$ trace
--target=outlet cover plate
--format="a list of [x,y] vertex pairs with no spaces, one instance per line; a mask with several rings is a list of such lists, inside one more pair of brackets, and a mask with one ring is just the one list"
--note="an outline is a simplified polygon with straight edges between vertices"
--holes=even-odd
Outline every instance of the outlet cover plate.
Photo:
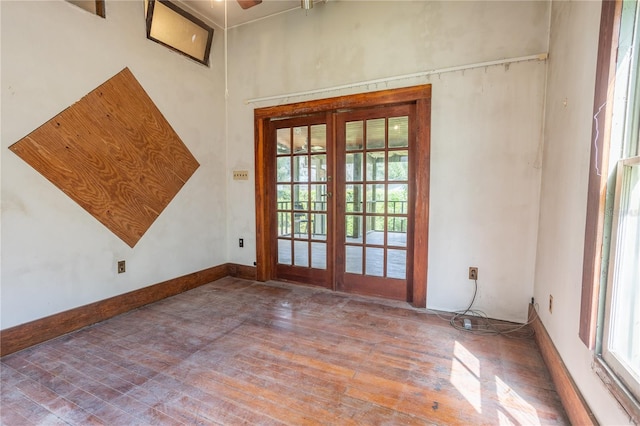
[[478,278],[478,268],[476,267],[469,267],[469,279],[472,280],[477,280]]
[[234,170],[233,173],[233,180],[248,180],[248,171],[246,170]]

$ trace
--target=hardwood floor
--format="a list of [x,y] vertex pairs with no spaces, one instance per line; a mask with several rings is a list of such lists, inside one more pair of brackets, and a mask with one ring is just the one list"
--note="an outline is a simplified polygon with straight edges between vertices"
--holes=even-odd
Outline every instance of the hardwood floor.
[[62,337],[1,358],[1,420],[4,425],[53,424],[104,425],[157,424],[361,425],[490,424],[569,424],[533,339],[510,339],[498,336],[479,336],[455,330],[446,321],[405,304],[330,292],[320,289],[275,283],[264,284],[228,277]]

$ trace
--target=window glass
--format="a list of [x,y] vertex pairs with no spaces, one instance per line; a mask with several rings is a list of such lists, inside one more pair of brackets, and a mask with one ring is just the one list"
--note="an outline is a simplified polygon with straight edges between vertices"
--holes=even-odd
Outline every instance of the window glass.
[[384,117],[379,119],[367,120],[367,128],[366,145],[367,149],[380,149],[385,148],[385,121]]
[[638,143],[640,119],[640,80],[638,76],[640,64],[640,21],[638,17],[639,8],[637,2],[624,0],[622,6],[622,12],[620,16],[618,43],[615,47],[617,56],[615,85],[607,88],[612,93],[608,164],[603,164],[603,169],[608,171],[604,211],[611,214],[605,214],[604,225],[601,231],[602,243],[602,276],[601,283],[606,290],[606,297],[603,304],[604,312],[599,318],[597,352],[602,358],[598,361],[606,363],[609,369],[626,388],[623,392],[618,385],[607,384],[622,403],[629,392],[640,400],[640,160]]
[[361,150],[363,147],[363,134],[364,134],[362,121],[355,121],[346,123],[346,151]]
[[615,210],[618,214],[614,219],[612,233],[612,247],[610,251],[610,277],[608,281],[607,319],[608,325],[605,335],[605,345],[603,352],[606,361],[625,383],[639,395],[640,391],[640,320],[640,156],[627,160],[622,160],[618,166],[618,173]]
[[408,119],[407,115],[402,117],[397,117],[389,118],[388,139],[388,144],[390,148],[395,148],[408,147]]

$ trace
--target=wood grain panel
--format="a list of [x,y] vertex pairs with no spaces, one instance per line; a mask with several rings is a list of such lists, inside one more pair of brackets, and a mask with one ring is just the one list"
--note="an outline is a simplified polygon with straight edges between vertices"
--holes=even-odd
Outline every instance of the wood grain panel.
[[558,394],[571,423],[575,425],[597,425],[598,423],[594,415],[581,394],[541,321],[534,309],[533,305],[529,305],[529,317],[535,333],[534,337],[543,359],[550,373]]
[[431,150],[430,137],[431,111],[431,98],[425,98],[416,101],[416,144],[412,158],[414,169],[414,178],[413,207],[414,211],[412,247],[414,255],[412,264],[408,266],[407,272],[411,277],[413,285],[408,289],[409,300],[417,307],[426,307],[428,268],[429,217],[430,195],[430,154]]
[[131,247],[135,245],[199,166],[196,160],[129,70],[125,69],[9,148],[66,194]]
[[140,307],[183,292],[222,278],[228,275],[229,268],[228,264],[223,264],[160,283],[56,314],[27,323],[0,331],[0,357],[60,336]]
[[622,5],[622,0],[604,0],[602,4],[594,99],[593,116],[598,116],[599,120],[594,120],[592,131],[593,148],[590,154],[590,164],[587,199],[584,248],[579,336],[589,349],[594,349],[595,345],[598,306],[600,289],[600,270],[601,266],[607,180],[601,177],[608,176],[609,144],[613,106],[612,100],[616,73],[618,37]]
[[271,248],[271,235],[272,231],[271,224],[269,220],[269,203],[272,201],[265,195],[270,182],[270,170],[269,163],[270,155],[267,144],[264,142],[266,138],[270,120],[257,118],[254,121],[255,149],[255,171],[256,237],[256,279],[260,281],[267,281],[273,278],[275,271],[275,266],[273,266],[273,256],[269,255],[274,252]]
[[350,109],[365,108],[378,105],[388,105],[411,102],[415,102],[418,99],[431,99],[431,84],[424,85],[362,93],[288,104],[261,108],[255,110],[254,115],[256,119],[268,119],[276,117],[286,117],[292,114],[299,115],[325,112],[331,110]]

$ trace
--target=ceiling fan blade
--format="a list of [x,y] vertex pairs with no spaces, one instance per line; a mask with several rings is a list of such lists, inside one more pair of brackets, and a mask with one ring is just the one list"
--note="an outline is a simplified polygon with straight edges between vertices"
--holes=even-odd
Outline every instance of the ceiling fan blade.
[[238,4],[240,5],[242,9],[247,9],[254,6],[259,4],[262,3],[262,0],[237,0]]

